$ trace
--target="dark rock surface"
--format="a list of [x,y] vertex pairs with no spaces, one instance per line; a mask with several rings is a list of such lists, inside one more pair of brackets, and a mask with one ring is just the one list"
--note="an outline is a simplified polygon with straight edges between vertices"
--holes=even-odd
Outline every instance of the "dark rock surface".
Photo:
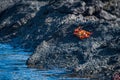
[[0,13],[7,9],[15,4],[21,0],[0,0]]
[[[82,1],[76,0],[47,0],[43,1],[43,0],[26,1],[22,0],[23,1],[16,2],[13,6],[6,8],[0,12],[0,42],[4,42],[3,43],[7,42],[16,47],[20,47],[29,49],[35,52],[31,55],[26,64],[30,67],[51,69],[52,68],[65,68],[71,70],[76,73],[80,75],[79,76],[83,77],[87,77],[96,78],[96,80],[111,80],[114,73],[116,72],[120,72],[120,35],[120,5],[120,1],[118,0],[80,0]],[[84,29],[93,33],[90,38],[85,39],[81,40],[75,36],[73,34],[74,29],[78,27],[80,25],[81,25],[83,29]]]

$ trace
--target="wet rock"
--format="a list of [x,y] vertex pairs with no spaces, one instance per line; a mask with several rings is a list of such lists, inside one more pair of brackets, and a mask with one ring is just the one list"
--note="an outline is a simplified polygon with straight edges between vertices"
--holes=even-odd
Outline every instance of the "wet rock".
[[[76,59],[77,56],[76,55],[72,55],[76,53],[70,54],[67,52],[69,50],[63,50],[63,48],[62,49],[53,44],[48,43],[44,41],[44,42],[39,45],[41,46],[38,46],[36,51],[35,53],[37,54],[33,55],[32,55],[31,59],[30,57],[27,63],[29,66],[30,67],[35,67],[39,68],[39,66],[43,66],[43,68],[50,68],[48,69],[53,68],[63,68],[63,67],[65,68],[74,67],[79,64],[78,61],[77,57]],[[64,46],[60,46],[62,47],[66,46],[67,45],[62,45]],[[39,53],[40,51],[41,53],[41,54]]]

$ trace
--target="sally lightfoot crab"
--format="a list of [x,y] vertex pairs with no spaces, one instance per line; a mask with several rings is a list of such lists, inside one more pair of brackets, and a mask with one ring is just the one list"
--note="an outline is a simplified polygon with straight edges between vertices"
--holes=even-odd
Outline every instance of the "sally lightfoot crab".
[[80,38],[81,39],[89,38],[92,33],[93,32],[91,32],[81,29],[81,27],[79,27],[74,30],[74,35]]

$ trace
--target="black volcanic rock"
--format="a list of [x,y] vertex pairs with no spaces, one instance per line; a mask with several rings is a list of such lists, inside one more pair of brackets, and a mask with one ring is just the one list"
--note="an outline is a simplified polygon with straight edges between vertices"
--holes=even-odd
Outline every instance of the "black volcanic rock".
[[[4,12],[2,9],[0,16],[0,42],[4,43],[6,42],[16,47],[20,47],[29,49],[33,51],[33,53],[27,61],[27,65],[30,67],[39,68],[44,68],[48,69],[57,68],[65,68],[73,71],[82,77],[86,77],[97,78],[97,80],[111,80],[113,74],[120,71],[120,65],[119,67],[120,62],[119,58],[120,58],[120,19],[119,21],[120,16],[119,15],[120,11],[119,0],[104,0],[106,1],[100,0],[80,0],[82,1],[76,0],[36,0],[32,1],[26,0],[22,0],[7,8],[8,9],[4,8]],[[78,27],[80,25],[81,25],[83,29],[84,29],[93,33],[92,34],[89,38],[81,40],[75,36],[73,35],[74,29]]]
[[0,13],[5,10],[14,5],[15,4],[21,0],[0,0]]

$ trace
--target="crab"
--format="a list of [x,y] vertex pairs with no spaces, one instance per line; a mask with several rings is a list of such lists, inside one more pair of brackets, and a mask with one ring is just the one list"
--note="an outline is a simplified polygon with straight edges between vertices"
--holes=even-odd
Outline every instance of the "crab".
[[74,30],[74,35],[80,38],[81,39],[89,38],[92,33],[93,32],[91,32],[81,29],[81,27],[79,27]]

